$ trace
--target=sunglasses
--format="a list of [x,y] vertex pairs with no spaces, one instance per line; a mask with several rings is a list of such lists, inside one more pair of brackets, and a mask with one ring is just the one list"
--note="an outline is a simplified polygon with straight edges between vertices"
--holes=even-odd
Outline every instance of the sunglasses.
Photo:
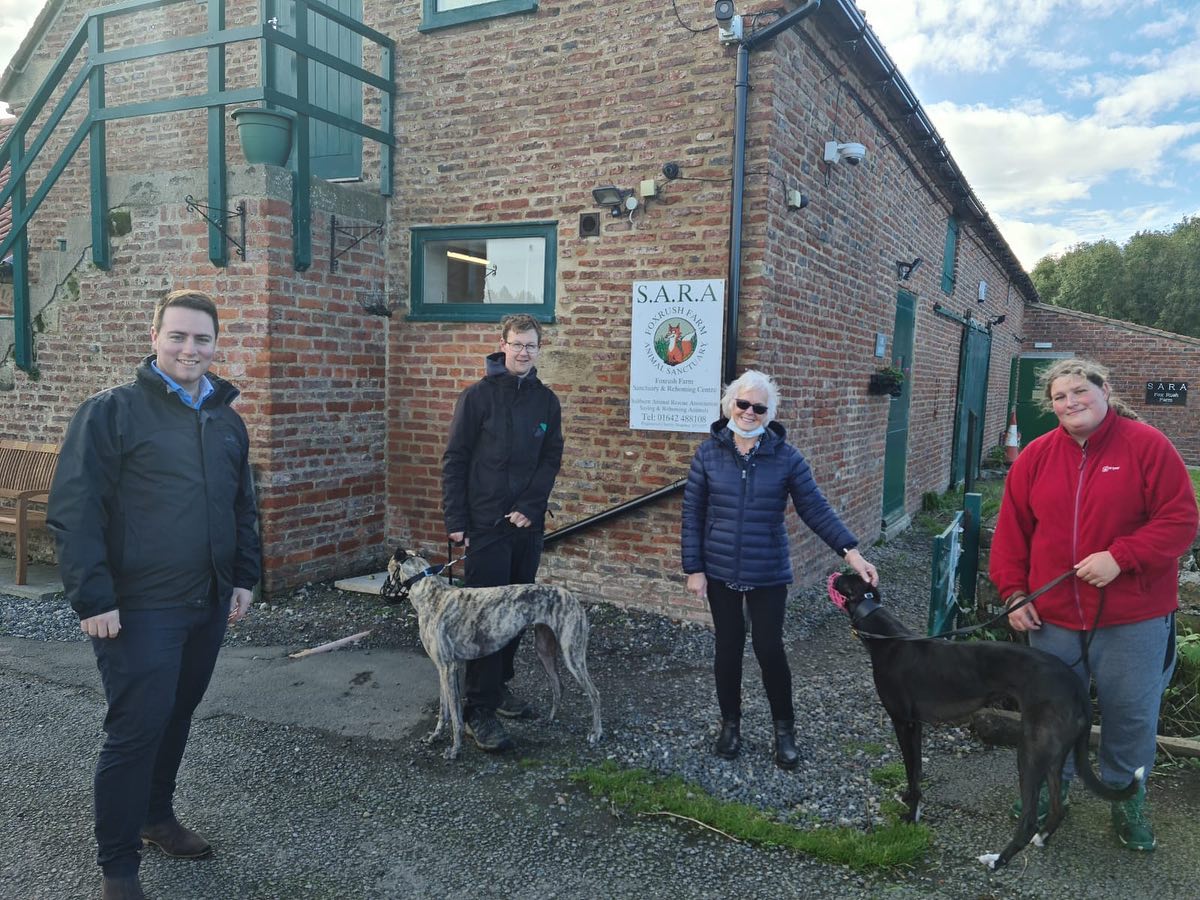
[[765,415],[769,409],[766,405],[758,404],[753,404],[749,401],[744,399],[736,399],[735,404],[739,410],[746,410],[752,408],[756,415]]

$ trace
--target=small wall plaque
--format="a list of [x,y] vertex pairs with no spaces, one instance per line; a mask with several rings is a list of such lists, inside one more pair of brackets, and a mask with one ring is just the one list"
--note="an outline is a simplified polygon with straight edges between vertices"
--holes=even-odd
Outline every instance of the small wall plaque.
[[1146,404],[1151,405],[1186,405],[1187,399],[1188,385],[1186,380],[1159,379],[1146,381]]

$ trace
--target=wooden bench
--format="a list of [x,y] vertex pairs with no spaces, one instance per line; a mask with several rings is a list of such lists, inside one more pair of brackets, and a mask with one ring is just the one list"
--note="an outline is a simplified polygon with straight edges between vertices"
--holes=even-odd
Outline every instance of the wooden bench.
[[46,503],[58,460],[58,449],[56,445],[7,440],[0,440],[0,531],[15,534],[15,584],[25,584],[27,575],[27,545],[29,530],[34,527],[46,527],[46,511],[31,509],[31,503],[41,506]]

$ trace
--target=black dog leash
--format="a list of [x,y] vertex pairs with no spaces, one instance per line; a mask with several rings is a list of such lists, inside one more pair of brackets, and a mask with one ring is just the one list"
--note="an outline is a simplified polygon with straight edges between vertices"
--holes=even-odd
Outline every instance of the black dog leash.
[[453,566],[475,553],[506,540],[515,533],[515,526],[510,529],[506,529],[492,539],[476,546],[472,546],[457,559],[452,558],[452,542],[447,541],[447,550],[448,562],[429,566],[399,583],[394,582],[389,574],[380,591],[380,595],[386,603],[393,604],[402,602],[408,595],[409,590],[421,580],[448,572]]
[[[928,636],[910,635],[904,636],[875,634],[861,631],[852,627],[855,634],[861,638],[906,641],[929,640],[964,636],[991,626],[1006,618],[1011,612],[1030,603],[1075,573],[1075,568],[1070,568],[1020,601],[986,622],[964,628],[956,629],[936,635]],[[854,618],[862,619],[881,606],[876,602],[866,608],[865,612]],[[856,610],[862,609],[864,604],[860,603]]]

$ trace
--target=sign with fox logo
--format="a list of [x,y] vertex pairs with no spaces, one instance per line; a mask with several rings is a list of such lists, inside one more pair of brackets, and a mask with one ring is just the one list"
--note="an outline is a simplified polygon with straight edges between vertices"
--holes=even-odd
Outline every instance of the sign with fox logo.
[[704,432],[719,415],[725,283],[721,280],[635,282],[632,293],[632,344],[630,378],[630,428],[685,432]]

